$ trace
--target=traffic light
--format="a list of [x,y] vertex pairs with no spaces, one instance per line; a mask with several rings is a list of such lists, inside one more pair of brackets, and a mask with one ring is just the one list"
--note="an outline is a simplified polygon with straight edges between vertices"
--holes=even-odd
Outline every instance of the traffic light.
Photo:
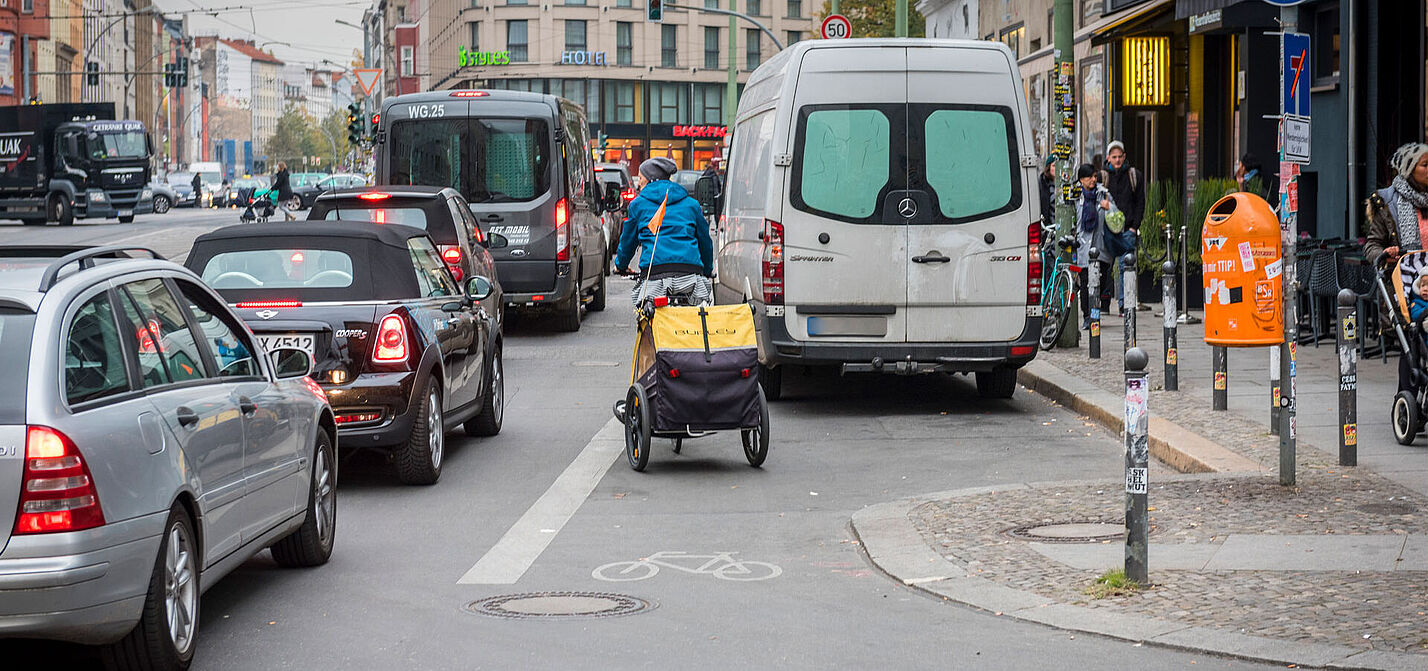
[[99,86],[99,63],[91,61],[86,63],[86,83],[90,86]]
[[609,143],[609,137],[603,132],[598,133],[598,145],[599,149],[603,151],[608,149]]
[[188,57],[181,57],[176,67],[176,83],[178,87],[184,88],[188,87],[189,69],[190,62]]
[[364,134],[361,105],[355,102],[348,105],[348,143],[354,145],[359,144]]
[[378,133],[381,114],[379,113],[374,113],[371,117],[371,122],[368,134],[371,141],[375,142]]
[[647,22],[662,23],[663,15],[663,7],[662,0],[645,0],[646,4]]
[[164,87],[175,87],[176,85],[177,76],[174,70],[176,64],[166,63],[164,66]]

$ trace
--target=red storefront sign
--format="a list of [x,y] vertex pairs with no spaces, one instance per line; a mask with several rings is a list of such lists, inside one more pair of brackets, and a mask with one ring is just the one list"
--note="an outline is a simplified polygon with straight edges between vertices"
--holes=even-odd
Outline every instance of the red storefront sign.
[[674,128],[674,136],[679,137],[702,138],[721,138],[726,136],[727,132],[727,127],[723,126],[709,125],[676,125]]

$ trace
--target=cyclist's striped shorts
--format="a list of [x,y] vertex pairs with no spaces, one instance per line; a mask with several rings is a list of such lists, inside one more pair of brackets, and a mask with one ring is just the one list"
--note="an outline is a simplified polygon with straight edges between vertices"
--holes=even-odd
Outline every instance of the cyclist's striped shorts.
[[651,279],[647,281],[638,281],[631,292],[631,302],[638,308],[642,299],[664,295],[691,296],[691,304],[712,304],[712,286],[710,278],[695,274],[688,274],[669,277]]

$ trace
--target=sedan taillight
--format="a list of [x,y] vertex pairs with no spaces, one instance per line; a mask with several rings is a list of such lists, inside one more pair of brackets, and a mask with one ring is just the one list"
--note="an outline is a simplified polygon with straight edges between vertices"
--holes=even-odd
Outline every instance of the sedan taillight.
[[461,249],[456,245],[440,245],[439,247],[441,256],[457,282],[463,281],[464,273],[460,266],[462,255]]
[[105,521],[96,489],[84,459],[76,446],[63,433],[47,427],[32,426],[27,428],[24,467],[19,510],[14,529],[15,535],[76,531],[105,525]]
[[381,319],[372,355],[373,362],[388,363],[407,361],[408,352],[406,326],[404,321],[398,314],[390,314]]

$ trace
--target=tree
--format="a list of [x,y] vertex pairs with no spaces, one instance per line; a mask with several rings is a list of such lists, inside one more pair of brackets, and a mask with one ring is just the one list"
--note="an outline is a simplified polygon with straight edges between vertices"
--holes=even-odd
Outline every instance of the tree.
[[275,167],[279,161],[289,164],[289,168],[303,165],[303,157],[330,154],[324,139],[322,151],[318,151],[318,146],[313,135],[316,131],[312,123],[304,111],[298,105],[290,104],[278,119],[274,132],[266,145],[269,166]]
[[[852,25],[852,37],[859,38],[894,37],[896,30],[896,7],[895,0],[842,0],[839,13],[847,17]],[[908,0],[908,37],[925,37],[925,19],[912,5],[914,0]],[[832,13],[830,0],[825,0],[817,17],[818,23]]]

